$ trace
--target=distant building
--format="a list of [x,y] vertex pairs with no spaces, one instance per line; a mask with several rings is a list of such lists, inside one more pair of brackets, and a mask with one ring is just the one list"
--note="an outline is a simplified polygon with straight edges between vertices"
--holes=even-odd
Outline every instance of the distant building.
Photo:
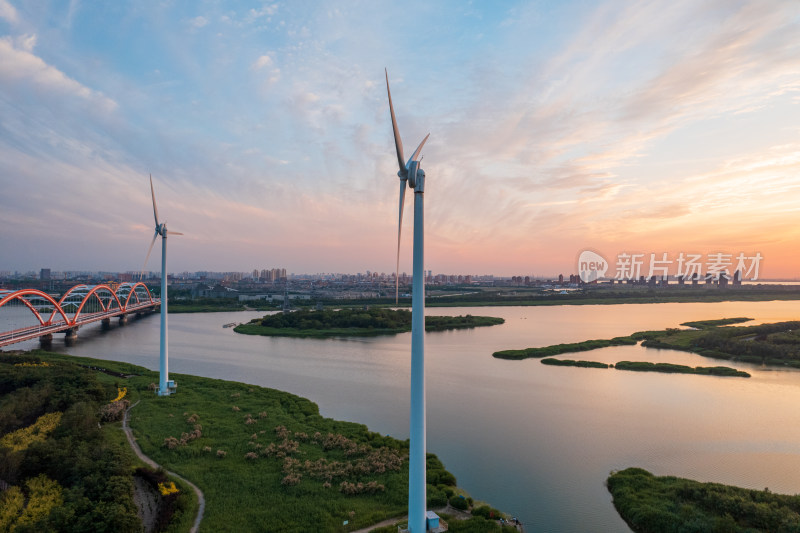
[[40,271],[40,280],[50,280],[51,278],[51,269],[47,268],[42,268]]
[[219,285],[213,287],[203,284],[199,284],[192,289],[192,297],[195,298],[199,297],[202,298],[238,298],[238,292],[237,290]]

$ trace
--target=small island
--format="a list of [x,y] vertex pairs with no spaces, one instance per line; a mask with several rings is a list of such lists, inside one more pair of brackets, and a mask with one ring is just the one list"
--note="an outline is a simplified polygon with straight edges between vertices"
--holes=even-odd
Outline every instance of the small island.
[[638,341],[630,336],[628,337],[618,337],[611,339],[603,339],[589,340],[577,343],[567,343],[536,348],[519,349],[498,351],[493,353],[494,358],[516,360],[531,358],[537,358],[557,355],[565,353],[571,353],[592,350],[611,346],[624,345],[635,345]]
[[587,368],[598,368],[607,369],[611,365],[599,362],[580,360],[546,358],[541,360],[542,364],[554,366],[569,366]]
[[749,373],[725,366],[705,367],[700,366],[694,367],[670,363],[656,363],[640,361],[620,361],[614,366],[618,370],[622,370],[651,372],[672,373],[707,375],[731,377],[752,377]]
[[658,477],[641,468],[628,468],[618,472],[612,472],[607,481],[607,487],[613,498],[613,504],[622,518],[635,533],[642,533],[667,531],[784,532],[800,530],[800,496],[774,494],[767,489],[754,490],[714,483],[703,483],[687,479],[669,476]]
[[[265,316],[235,327],[234,332],[253,335],[324,338],[332,337],[390,335],[411,331],[411,312],[406,310],[395,310],[383,308],[319,310],[301,310],[287,313],[283,312]],[[426,332],[453,330],[496,325],[504,323],[504,319],[496,317],[464,315],[465,316],[425,316]]]
[[800,320],[750,326],[730,326],[752,320],[751,318],[738,317],[687,322],[680,325],[693,329],[670,328],[663,330],[637,332],[627,336],[534,348],[496,351],[493,356],[497,358],[515,360],[551,356],[566,353],[585,351],[616,345],[631,345],[641,342],[644,347],[692,352],[707,357],[762,365],[785,366],[800,368]]
[[586,368],[599,368],[603,369],[614,368],[618,370],[624,370],[646,372],[674,373],[734,377],[751,377],[749,373],[732,368],[723,366],[707,367],[693,367],[670,363],[633,362],[629,361],[620,361],[614,365],[594,361],[546,358],[540,361],[542,364],[554,366],[568,366]]

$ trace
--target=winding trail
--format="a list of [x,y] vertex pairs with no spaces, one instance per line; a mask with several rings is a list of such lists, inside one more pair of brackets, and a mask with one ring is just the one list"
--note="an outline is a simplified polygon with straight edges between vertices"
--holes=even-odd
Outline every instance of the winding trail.
[[[139,400],[128,408],[124,414],[122,422],[122,428],[126,436],[128,441],[138,458],[154,469],[161,468],[158,464],[146,455],[144,455],[134,437],[131,429],[128,425],[128,417],[129,411],[135,407],[139,402]],[[205,502],[204,496],[201,490],[194,484],[178,474],[171,471],[166,471],[168,475],[172,476],[180,480],[192,488],[198,497],[198,510],[197,515],[189,533],[197,533],[204,514]]]

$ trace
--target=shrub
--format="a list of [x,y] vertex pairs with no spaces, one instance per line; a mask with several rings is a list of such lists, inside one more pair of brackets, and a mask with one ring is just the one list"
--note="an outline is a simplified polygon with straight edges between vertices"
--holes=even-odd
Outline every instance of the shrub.
[[501,517],[502,513],[496,509],[492,508],[487,505],[482,505],[472,510],[472,516],[481,516],[488,519],[496,519]]
[[463,496],[459,495],[460,496],[455,496],[450,498],[449,503],[453,508],[466,511],[469,507],[467,500]]
[[100,420],[103,422],[112,422],[120,420],[129,406],[129,401],[124,399],[103,405],[100,409]]

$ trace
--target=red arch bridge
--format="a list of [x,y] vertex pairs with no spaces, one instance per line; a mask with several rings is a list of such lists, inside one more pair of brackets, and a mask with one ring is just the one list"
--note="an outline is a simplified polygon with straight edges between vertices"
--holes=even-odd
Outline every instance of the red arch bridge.
[[154,298],[143,282],[120,284],[114,288],[110,285],[78,285],[71,288],[57,300],[50,295],[38,289],[0,290],[0,311],[13,307],[27,309],[35,319],[28,314],[26,321],[34,324],[20,327],[12,326],[9,330],[0,332],[0,347],[36,338],[40,338],[43,343],[50,342],[53,333],[64,331],[67,338],[76,337],[78,328],[89,323],[100,321],[105,325],[109,325],[111,317],[119,317],[121,323],[125,322],[127,315],[149,312],[160,306],[160,299]]

